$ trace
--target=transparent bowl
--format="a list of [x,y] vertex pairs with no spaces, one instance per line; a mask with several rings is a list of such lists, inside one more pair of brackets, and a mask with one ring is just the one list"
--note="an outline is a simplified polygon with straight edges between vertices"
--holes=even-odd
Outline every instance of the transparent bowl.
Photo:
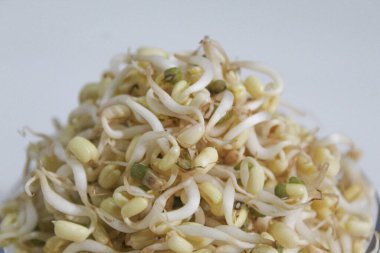
[[[377,194],[376,199],[378,208],[377,211],[377,217],[375,223],[376,221],[375,231],[380,232],[380,204],[379,197]],[[367,250],[367,253],[371,252],[374,248],[376,243],[376,240],[375,235],[373,235],[371,241]],[[0,253],[11,253],[13,252],[12,249],[1,249],[0,247]],[[380,250],[378,251],[379,253],[380,251]]]
[[[380,199],[378,194],[376,194],[376,198],[377,208],[376,213],[375,226],[375,231],[376,232],[380,233]],[[371,241],[368,248],[366,252],[368,253],[372,252],[372,251],[376,245],[376,238],[374,233],[372,237]],[[11,247],[10,248],[6,248],[4,249],[0,248],[0,253],[13,253],[14,251]],[[380,253],[380,250],[376,252]]]

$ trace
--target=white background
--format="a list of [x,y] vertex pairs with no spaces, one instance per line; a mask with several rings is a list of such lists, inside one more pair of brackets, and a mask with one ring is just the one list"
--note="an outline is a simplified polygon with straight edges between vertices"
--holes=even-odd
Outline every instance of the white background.
[[20,136],[17,131],[26,125],[43,132],[52,132],[51,118],[55,116],[63,120],[77,103],[77,93],[85,82],[98,80],[101,71],[107,68],[111,55],[144,45],[151,45],[171,50],[194,49],[205,34],[220,41],[231,56],[266,62],[281,72],[286,82],[283,99],[316,116],[323,133],[340,132],[347,134],[366,152],[361,165],[374,184],[380,184],[380,128],[380,14],[380,1],[173,1],[0,1],[0,196],[4,195],[20,175],[25,157],[24,150],[28,141]]

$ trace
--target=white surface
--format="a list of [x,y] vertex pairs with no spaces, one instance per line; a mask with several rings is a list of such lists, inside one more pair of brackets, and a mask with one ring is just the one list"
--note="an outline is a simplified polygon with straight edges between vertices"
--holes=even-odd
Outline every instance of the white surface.
[[0,93],[1,99],[0,152],[1,158],[0,195],[10,188],[20,174],[25,157],[24,150],[27,143],[16,131],[27,125],[38,131],[47,132],[52,130],[50,120],[54,115],[63,120],[76,103],[77,93],[84,83],[98,79],[100,74],[107,66],[112,55],[140,45],[151,45],[173,50],[194,49],[201,38],[207,34],[220,41],[231,56],[262,61],[280,70],[286,82],[284,99],[301,108],[316,115],[324,133],[337,131],[349,134],[365,152],[362,164],[373,183],[380,184],[379,148],[380,102],[380,26],[380,1],[176,1],[0,1]]

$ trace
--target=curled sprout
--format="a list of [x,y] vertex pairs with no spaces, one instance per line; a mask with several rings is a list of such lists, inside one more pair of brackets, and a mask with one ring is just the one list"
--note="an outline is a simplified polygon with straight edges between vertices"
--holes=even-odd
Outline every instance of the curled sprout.
[[[165,252],[305,252],[364,253],[374,230],[373,216],[370,211],[374,204],[374,190],[363,177],[357,165],[360,153],[349,137],[337,133],[322,137],[292,120],[286,113],[280,114],[278,108],[283,82],[278,73],[262,63],[247,61],[232,61],[218,42],[206,36],[195,51],[171,53],[155,48],[144,48],[116,56],[99,81],[85,85],[79,96],[79,106],[70,113],[67,125],[56,122],[57,132],[51,136],[28,130],[40,140],[29,145],[23,181],[25,192],[5,202],[0,208],[0,246],[14,245],[19,252],[71,253],[80,252],[132,253]],[[252,75],[245,76],[246,70],[252,71]],[[263,75],[271,80],[264,83]]]

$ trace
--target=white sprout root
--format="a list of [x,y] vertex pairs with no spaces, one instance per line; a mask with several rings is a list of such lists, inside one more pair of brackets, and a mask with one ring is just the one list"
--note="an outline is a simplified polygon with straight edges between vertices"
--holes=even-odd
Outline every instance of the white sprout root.
[[[349,138],[338,133],[320,138],[314,129],[308,129],[293,121],[289,115],[280,113],[278,101],[284,86],[279,74],[262,63],[247,61],[231,61],[220,44],[206,36],[195,51],[171,53],[155,48],[144,48],[116,56],[99,81],[86,85],[80,93],[80,104],[70,113],[67,124],[56,123],[56,133],[51,136],[28,130],[41,140],[28,146],[23,180],[25,192],[5,202],[0,208],[0,246],[14,246],[21,252],[69,253],[84,252],[106,253],[169,252],[279,252],[309,252],[364,253],[374,230],[373,216],[370,211],[374,204],[374,190],[363,177],[357,165],[361,154]],[[266,76],[271,82],[265,84],[255,73]],[[242,74],[243,69],[254,72],[249,77]]]

